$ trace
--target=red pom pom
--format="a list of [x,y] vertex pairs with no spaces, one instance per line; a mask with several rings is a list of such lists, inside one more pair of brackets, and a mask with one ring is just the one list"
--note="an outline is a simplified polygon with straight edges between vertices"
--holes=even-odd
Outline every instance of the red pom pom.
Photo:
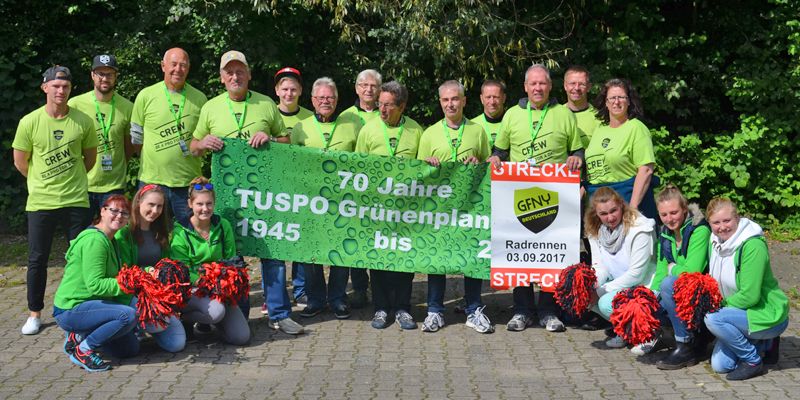
[[135,295],[137,299],[136,308],[140,327],[150,324],[166,327],[169,317],[176,314],[180,307],[182,298],[168,285],[164,285],[150,274],[137,267],[123,267],[117,276],[118,283],[123,292]]
[[556,285],[554,296],[556,301],[564,311],[574,317],[579,318],[588,310],[594,287],[597,281],[596,275],[594,269],[590,266],[584,263],[579,263],[565,268],[561,271],[558,284]]
[[620,290],[614,297],[612,304],[613,310],[610,319],[615,333],[621,337],[628,343],[637,345],[655,338],[660,328],[660,321],[656,316],[659,304],[654,293],[643,285]]
[[201,297],[208,296],[224,304],[236,305],[240,300],[249,296],[249,276],[246,267],[240,266],[224,261],[203,264],[201,271],[202,273],[197,285],[198,289],[195,293],[196,296]]
[[167,258],[163,258],[156,263],[154,267],[154,274],[157,280],[167,287],[173,292],[180,297],[179,309],[185,307],[191,295],[191,284],[189,270],[186,265],[179,261]]
[[718,310],[722,301],[722,297],[716,280],[710,276],[698,272],[681,274],[675,282],[673,286],[673,295],[676,305],[676,313],[679,318],[687,324],[687,328],[691,330],[699,327],[704,317],[707,313],[714,312]]

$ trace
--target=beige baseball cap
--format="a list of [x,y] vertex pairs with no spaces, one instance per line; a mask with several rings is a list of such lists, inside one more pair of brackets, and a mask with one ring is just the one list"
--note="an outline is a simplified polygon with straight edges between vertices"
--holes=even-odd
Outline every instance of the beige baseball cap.
[[244,54],[238,51],[234,50],[230,50],[222,55],[220,63],[220,69],[224,69],[226,65],[232,61],[238,61],[242,63],[249,68],[249,65],[246,59]]

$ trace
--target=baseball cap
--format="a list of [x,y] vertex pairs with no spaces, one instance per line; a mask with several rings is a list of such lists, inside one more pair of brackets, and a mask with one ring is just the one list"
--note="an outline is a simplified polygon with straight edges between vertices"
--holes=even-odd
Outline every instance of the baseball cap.
[[97,68],[102,67],[108,67],[113,69],[116,71],[118,70],[117,65],[116,59],[113,55],[101,54],[103,55],[98,55],[94,57],[92,65],[92,72]]
[[46,70],[43,74],[43,83],[45,83],[54,80],[62,80],[71,81],[71,72],[67,67],[58,65],[54,65]]
[[238,61],[242,63],[249,68],[249,65],[246,59],[244,54],[238,51],[230,50],[222,55],[220,63],[220,69],[224,69],[227,64],[232,61]]
[[282,68],[277,71],[274,77],[274,82],[277,84],[282,78],[286,77],[290,77],[296,79],[302,86],[302,79],[300,71],[292,67],[286,67]]

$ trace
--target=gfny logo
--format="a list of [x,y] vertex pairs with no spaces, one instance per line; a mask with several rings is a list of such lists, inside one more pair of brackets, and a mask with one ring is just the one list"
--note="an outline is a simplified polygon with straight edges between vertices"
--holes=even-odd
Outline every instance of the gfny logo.
[[527,188],[514,191],[514,212],[519,222],[526,228],[532,232],[538,234],[551,225],[556,218],[559,210],[559,202],[558,193],[537,187]]

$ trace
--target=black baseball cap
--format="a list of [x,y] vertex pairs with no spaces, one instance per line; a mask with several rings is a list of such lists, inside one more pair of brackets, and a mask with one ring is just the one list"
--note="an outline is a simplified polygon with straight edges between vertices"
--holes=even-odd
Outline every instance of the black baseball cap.
[[92,71],[100,67],[108,67],[113,69],[116,71],[118,70],[117,65],[116,59],[113,55],[101,54],[103,55],[98,55],[94,57],[92,65]]
[[67,67],[58,65],[54,65],[46,70],[43,74],[43,84],[53,80],[62,80],[71,81],[71,72]]

